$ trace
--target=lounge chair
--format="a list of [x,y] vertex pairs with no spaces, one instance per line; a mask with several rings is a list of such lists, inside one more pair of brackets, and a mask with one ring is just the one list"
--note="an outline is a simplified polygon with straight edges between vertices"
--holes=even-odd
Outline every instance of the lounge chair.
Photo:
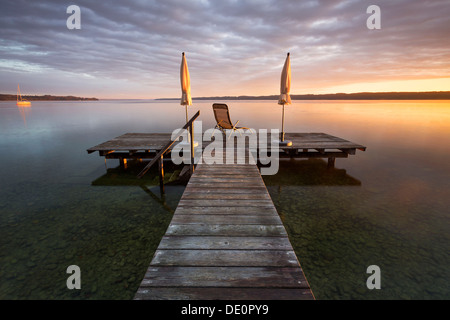
[[[238,127],[239,119],[234,125],[231,121],[228,107],[226,104],[214,103],[213,106],[213,110],[215,117],[217,123],[214,129],[218,129],[224,133],[225,135],[226,130],[231,130],[230,136],[227,138],[230,138],[232,134],[236,131],[237,131],[242,135],[241,131],[239,130],[248,130],[252,131],[252,129],[245,127]],[[213,134],[214,136],[214,131]]]

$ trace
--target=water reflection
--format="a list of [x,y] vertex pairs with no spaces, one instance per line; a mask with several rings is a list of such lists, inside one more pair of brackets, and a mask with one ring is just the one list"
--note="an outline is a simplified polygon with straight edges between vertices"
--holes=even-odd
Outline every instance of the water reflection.
[[[266,175],[262,176],[267,187],[278,186],[278,194],[282,193],[281,186],[361,186],[361,181],[347,174],[345,169],[330,168],[325,160],[321,159],[309,159],[305,160],[295,159],[281,159],[277,175]],[[159,178],[157,166],[151,168],[148,173],[138,180],[136,175],[144,168],[146,164],[138,160],[132,160],[127,163],[127,167],[118,166],[114,168],[107,168],[106,173],[91,182],[91,186],[138,186],[157,203],[168,212],[173,214],[175,209],[167,205],[165,195],[159,188]],[[183,167],[175,164],[168,160],[164,165],[165,171],[164,184],[168,186],[185,186],[187,181],[178,177]]]
[[[184,188],[178,187],[166,188],[165,205],[148,197],[147,191],[135,186],[121,187],[123,186],[94,187],[83,184],[61,184],[56,187],[50,184],[34,183],[28,189],[22,188],[21,192],[27,192],[27,202],[10,202],[2,198],[3,209],[0,205],[0,235],[2,233],[0,259],[2,267],[2,275],[0,283],[0,299],[132,299],[143,277],[153,255],[172,217],[171,208],[176,207]],[[64,269],[73,264],[78,265],[82,272],[82,290],[68,290],[65,285],[67,277]],[[8,192],[8,196],[18,192],[17,187]],[[41,190],[41,194],[32,190]]]
[[173,214],[175,210],[168,205],[166,201],[166,197],[165,193],[160,192],[160,194],[161,198],[160,198],[150,189],[146,186],[142,185],[141,188],[143,191],[150,195],[151,198],[162,206],[168,213]]
[[312,185],[335,186],[361,186],[361,181],[347,174],[345,169],[330,168],[325,160],[321,159],[311,159],[305,160],[292,159],[288,160],[280,160],[279,170],[276,175],[272,175],[262,176],[267,186],[297,186]]
[[17,108],[18,108],[22,118],[24,122],[25,127],[27,127],[27,118],[31,112],[31,107],[21,106],[17,106]]
[[[370,150],[342,160],[341,168],[327,173],[325,163],[318,165],[304,161],[283,173],[290,162],[282,163],[278,176],[264,178],[314,293],[318,299],[448,299],[450,295],[448,283],[450,276],[450,225],[449,221],[450,193],[450,101],[297,101],[286,110],[290,117],[286,124],[286,132],[322,132],[370,146]],[[14,155],[3,158],[0,180],[5,182],[0,197],[0,299],[132,299],[172,216],[148,191],[161,200],[158,183],[145,176],[143,186],[119,183],[110,170],[104,175],[103,159],[87,154],[84,149],[128,132],[169,132],[182,126],[185,120],[178,101],[136,103],[124,101],[99,101],[95,102],[35,102],[22,116],[14,102],[0,102],[0,152]],[[255,129],[280,127],[280,108],[275,101],[230,101],[229,106],[232,117]],[[79,265],[82,271],[82,290],[77,292],[66,288],[66,267],[73,264]],[[372,264],[378,264],[382,271],[382,289],[369,291],[365,285],[367,279],[366,268]],[[203,130],[214,127],[215,122],[211,106],[214,101],[195,101],[195,110],[200,109]],[[185,187],[166,184],[165,202],[171,209],[175,209]],[[136,182],[135,176],[130,173],[130,180]]]
[[[157,165],[152,167],[141,179],[136,178],[138,174],[148,163],[137,160],[128,160],[126,168],[119,166],[112,168],[107,168],[106,173],[92,181],[92,186],[159,186],[159,178]],[[171,161],[164,161],[164,183],[170,185],[185,185],[187,181],[179,179],[179,175],[183,167],[183,166],[173,164]]]
[[[92,181],[91,186],[138,186],[147,194],[166,211],[171,214],[175,212],[174,208],[168,205],[166,199],[166,195],[159,187],[159,175],[156,166],[151,168],[141,179],[137,178],[138,173],[144,168],[147,163],[144,163],[138,160],[129,160],[126,168],[119,166],[113,168],[108,168],[105,174]],[[165,168],[164,184],[167,186],[185,186],[186,181],[179,177],[182,167],[174,165],[171,161],[164,164]]]

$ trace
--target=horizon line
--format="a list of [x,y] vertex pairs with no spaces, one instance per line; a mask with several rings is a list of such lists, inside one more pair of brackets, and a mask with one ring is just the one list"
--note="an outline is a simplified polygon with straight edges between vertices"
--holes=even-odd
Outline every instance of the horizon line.
[[[315,93],[293,94],[289,94],[293,100],[302,100],[297,97],[319,97],[342,96],[374,95],[407,95],[405,94],[415,95],[446,94],[450,94],[450,90],[448,91],[372,91],[368,91],[345,93],[347,92],[325,93]],[[42,94],[26,94],[22,97],[41,97],[45,96],[56,97],[70,97],[87,99],[110,100],[128,100],[126,99],[135,100],[179,100],[179,97],[174,97],[166,98],[168,97],[154,98],[102,98],[82,96],[76,96],[72,94],[66,95]],[[258,99],[276,99],[280,94],[271,94],[269,95],[236,95],[214,96],[208,96],[192,97],[193,100],[224,99],[245,99],[245,98],[257,100]],[[12,96],[16,96],[18,93],[0,93],[0,95]]]

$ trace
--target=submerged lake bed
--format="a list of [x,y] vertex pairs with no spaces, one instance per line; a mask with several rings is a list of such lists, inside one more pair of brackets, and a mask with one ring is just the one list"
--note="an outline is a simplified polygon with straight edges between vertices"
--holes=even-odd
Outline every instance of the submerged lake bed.
[[[286,132],[323,132],[366,146],[367,150],[336,161],[335,169],[329,170],[324,160],[281,160],[278,174],[263,177],[316,299],[450,299],[450,293],[450,217],[450,101],[295,101],[286,108]],[[14,102],[0,102],[0,151],[2,156],[0,206],[0,299],[132,299],[171,218],[184,189],[183,185],[166,185],[166,196],[161,197],[156,181],[151,175],[141,183],[134,183],[133,167],[126,171],[118,167],[118,160],[105,160],[96,154],[88,154],[85,149],[128,132],[171,132],[184,124],[185,114],[178,101],[132,100],[104,100],[84,102],[34,102],[31,108],[18,108]],[[224,101],[229,105],[232,121],[256,129],[281,128],[281,108],[273,101]],[[211,106],[214,101],[195,101],[189,109],[190,116],[200,109],[203,130],[214,127],[215,122]],[[81,270],[81,290],[67,290],[68,265],[78,265]],[[367,267],[377,264],[381,271],[381,289],[367,289]],[[178,169],[169,167],[168,173]]]

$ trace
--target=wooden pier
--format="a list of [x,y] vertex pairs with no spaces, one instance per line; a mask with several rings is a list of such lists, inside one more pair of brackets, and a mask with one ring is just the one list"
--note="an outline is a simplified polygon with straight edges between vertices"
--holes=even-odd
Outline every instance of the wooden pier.
[[[289,240],[285,229],[266,188],[256,164],[250,162],[251,156],[247,151],[244,164],[207,164],[203,161],[195,167],[190,165],[192,174],[168,228],[158,247],[142,282],[134,299],[235,299],[240,300],[255,299],[315,299]],[[126,165],[127,159],[153,159],[146,168],[158,161],[159,165],[161,186],[164,179],[163,156],[172,150],[171,134],[147,133],[128,133],[88,149],[88,153],[96,152],[108,159],[119,159],[122,165]],[[283,147],[278,150],[280,158],[328,158],[328,167],[334,167],[335,158],[345,158],[356,153],[357,149],[364,151],[364,146],[336,137],[322,133],[285,133],[285,139],[293,142],[292,146]],[[192,122],[198,114],[185,125],[193,138]],[[202,153],[209,142],[204,143],[196,151]]]
[[[357,150],[365,151],[366,147],[356,143],[337,137],[323,133],[285,133],[285,139],[293,141],[292,146],[280,147],[279,152],[280,158],[323,158],[328,159],[329,164],[333,166],[336,158],[346,158],[350,155],[354,155]],[[160,151],[164,148],[166,144],[171,138],[171,134],[167,133],[127,133],[88,149],[88,153],[98,152],[107,159],[119,159],[122,164],[126,164],[127,159],[152,159]],[[211,141],[202,141],[202,149],[206,148]],[[270,141],[266,148],[270,150]]]
[[149,267],[134,299],[184,299],[254,300],[267,299],[314,299],[313,295],[294,252],[285,229],[266,188],[256,165],[249,163],[247,153],[246,164],[199,164],[192,175],[175,212],[172,220],[156,251]]

